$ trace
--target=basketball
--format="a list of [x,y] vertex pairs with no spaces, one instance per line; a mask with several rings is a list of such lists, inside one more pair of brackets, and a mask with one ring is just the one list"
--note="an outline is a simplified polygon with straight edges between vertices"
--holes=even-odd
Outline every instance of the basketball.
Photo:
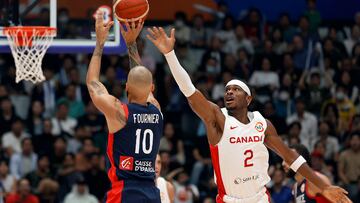
[[121,22],[125,22],[123,21],[134,19],[132,20],[137,21],[141,19],[145,19],[149,11],[149,5],[147,0],[116,0],[113,6],[114,13],[116,18]]

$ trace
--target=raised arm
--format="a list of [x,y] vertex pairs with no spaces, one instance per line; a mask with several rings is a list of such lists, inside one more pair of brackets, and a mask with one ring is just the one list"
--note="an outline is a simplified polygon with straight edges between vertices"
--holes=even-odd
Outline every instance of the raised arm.
[[208,139],[211,144],[217,144],[220,139],[218,131],[223,128],[223,125],[218,125],[218,120],[222,119],[224,123],[225,118],[221,112],[220,108],[212,102],[208,101],[202,93],[196,89],[191,80],[189,75],[181,65],[178,60],[174,51],[175,37],[175,31],[174,27],[171,31],[170,37],[166,34],[163,28],[159,28],[153,27],[151,30],[149,27],[147,37],[159,50],[165,57],[170,68],[170,70],[175,80],[183,94],[187,97],[189,103],[194,112],[203,120],[206,126],[207,130]]
[[319,189],[319,192],[328,199],[335,202],[339,203],[343,203],[352,202],[346,197],[347,192],[339,187],[330,185],[330,184],[317,176],[314,172],[308,165],[306,162],[301,161],[301,158],[299,154],[292,150],[287,146],[285,144],[282,140],[278,135],[275,128],[271,122],[267,120],[267,128],[265,134],[265,145],[275,152],[285,160],[285,162],[291,166],[292,170],[299,173]]
[[[140,19],[138,23],[137,24],[133,21],[132,21],[130,26],[129,22],[125,22],[120,28],[121,29],[121,33],[124,39],[127,46],[129,59],[130,67],[131,68],[133,68],[137,66],[142,66],[141,58],[138,52],[138,50],[136,40],[142,29],[144,24],[144,22]],[[152,92],[149,96],[148,98],[148,102],[151,103],[161,110],[160,104],[158,102],[155,98]]]
[[90,96],[94,104],[105,116],[107,121],[108,127],[110,132],[115,132],[120,129],[124,125],[126,120],[124,111],[121,107],[121,104],[119,100],[109,94],[104,85],[99,80],[100,73],[101,59],[103,51],[104,45],[108,36],[109,31],[113,23],[112,21],[104,25],[103,18],[103,11],[98,11],[96,18],[96,22],[95,26],[96,32],[96,46],[91,59],[86,77],[86,81]]

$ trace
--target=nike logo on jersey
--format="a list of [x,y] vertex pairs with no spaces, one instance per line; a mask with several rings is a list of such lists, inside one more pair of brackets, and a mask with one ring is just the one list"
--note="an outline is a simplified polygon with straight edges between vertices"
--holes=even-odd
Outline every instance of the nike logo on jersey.
[[238,126],[233,127],[235,126],[230,126],[230,130],[232,130],[238,127]]

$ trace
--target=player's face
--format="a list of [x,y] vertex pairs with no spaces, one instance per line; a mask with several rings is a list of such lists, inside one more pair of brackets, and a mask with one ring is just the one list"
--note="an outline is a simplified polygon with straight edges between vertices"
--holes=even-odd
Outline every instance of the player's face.
[[159,177],[160,176],[161,168],[161,160],[160,155],[157,155],[156,160],[155,167],[156,177]]
[[251,96],[248,96],[246,92],[243,89],[236,85],[230,85],[226,87],[225,92],[224,99],[225,107],[229,110],[231,110],[239,108],[247,108],[251,101]]

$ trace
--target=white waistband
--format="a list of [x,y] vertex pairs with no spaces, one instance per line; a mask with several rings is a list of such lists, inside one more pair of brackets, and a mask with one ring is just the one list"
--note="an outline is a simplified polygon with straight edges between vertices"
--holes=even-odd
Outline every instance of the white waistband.
[[224,195],[223,200],[226,203],[260,203],[264,196],[267,196],[266,192],[266,188],[264,187],[261,191],[254,195],[250,197],[246,198],[239,198],[227,195]]

